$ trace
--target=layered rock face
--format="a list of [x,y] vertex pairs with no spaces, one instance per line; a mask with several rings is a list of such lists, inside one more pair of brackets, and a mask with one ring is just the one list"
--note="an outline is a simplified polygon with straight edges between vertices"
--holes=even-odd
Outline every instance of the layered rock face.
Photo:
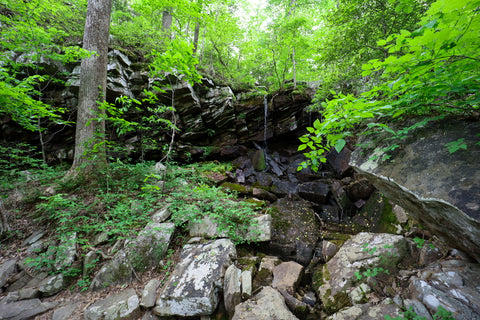
[[[164,118],[175,123],[179,130],[175,135],[175,157],[180,160],[199,160],[210,156],[234,158],[244,153],[246,148],[253,148],[252,141],[260,143],[268,139],[280,137],[304,128],[313,117],[303,110],[310,103],[314,93],[314,88],[304,87],[300,90],[287,89],[274,95],[264,96],[255,92],[235,92],[227,85],[219,85],[208,79],[193,85],[172,75],[166,75],[163,79],[150,77],[145,65],[138,62],[134,62],[134,58],[118,50],[110,50],[109,55],[107,89],[107,102],[120,106],[116,99],[124,95],[142,101],[146,96],[144,90],[153,92],[158,101],[144,102],[139,110],[130,109],[125,116],[128,120],[143,123],[152,129],[130,133],[115,138],[114,128],[109,136],[126,146],[124,152],[135,150],[130,156],[160,160],[163,146],[171,141],[171,132],[162,128],[161,123],[150,123],[144,119],[152,116]],[[70,120],[75,119],[72,115],[76,108],[79,84],[80,65],[60,66],[53,64],[44,69],[53,74],[70,73],[63,86],[53,85],[45,90],[46,103],[69,109]],[[74,125],[70,127],[48,127],[44,133],[47,142],[46,147],[52,161],[72,159],[74,142]],[[15,141],[15,135],[19,133],[32,144],[38,144],[38,136],[34,133],[23,132],[13,121],[8,122],[1,128],[0,135],[8,141]],[[162,105],[175,107],[175,111],[157,114],[150,110]],[[144,150],[140,156],[137,150]],[[43,63],[48,65],[48,60]]]
[[[382,161],[385,150],[385,142],[373,141],[376,147],[373,151],[368,152],[360,147],[353,153],[351,163],[355,170],[369,179],[388,198],[401,206],[433,233],[444,238],[451,246],[460,248],[480,262],[480,168],[478,158],[480,154],[480,145],[478,145],[478,132],[480,132],[480,123],[449,120],[444,120],[440,122],[431,123],[411,133],[407,141],[403,142],[402,147],[395,151],[389,161]],[[445,144],[463,139],[468,148],[449,153]]]

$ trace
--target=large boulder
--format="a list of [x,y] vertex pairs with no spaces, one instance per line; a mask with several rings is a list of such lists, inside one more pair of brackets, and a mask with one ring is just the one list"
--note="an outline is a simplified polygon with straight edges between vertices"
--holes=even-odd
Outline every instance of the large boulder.
[[154,308],[154,313],[160,316],[170,316],[174,315],[183,316],[194,316],[211,315],[215,310],[220,299],[219,292],[223,290],[223,281],[226,269],[231,265],[233,259],[236,255],[236,250],[232,241],[228,239],[221,239],[200,244],[189,244],[184,247],[181,254],[181,260],[172,273],[169,279],[163,288]]
[[273,253],[278,255],[284,260],[293,260],[305,266],[309,263],[311,259],[318,240],[320,236],[320,224],[311,203],[304,200],[292,201],[286,198],[282,198],[275,202],[270,208],[269,213],[272,217],[272,237],[270,243],[268,243],[268,250]]
[[[382,161],[385,157],[385,138],[374,142],[376,148],[372,150],[358,148],[352,155],[351,164],[356,171],[367,178],[388,198],[405,209],[433,233],[443,238],[451,246],[461,249],[480,262],[480,168],[478,160],[480,149],[478,142],[478,132],[480,132],[480,122],[471,122],[451,120],[444,120],[439,122],[429,124],[410,132],[410,137],[402,142],[402,146],[389,155],[391,160]],[[446,144],[455,141],[464,143],[469,147],[449,154]]]
[[148,268],[157,265],[161,260],[166,252],[175,228],[174,223],[159,223],[151,222],[139,234],[137,238],[132,241],[127,242],[124,249],[120,250],[113,258],[101,268],[94,278],[91,284],[91,289],[99,289],[110,285],[119,281],[130,281],[135,271],[143,272]]
[[234,315],[232,320],[252,320],[267,319],[290,320],[297,320],[298,318],[294,316],[292,312],[288,308],[282,295],[277,291],[271,287],[267,286],[262,289],[259,293],[252,298],[236,306]]
[[140,310],[139,299],[134,289],[128,289],[120,293],[110,296],[105,299],[96,302],[87,308],[84,313],[85,320],[110,320],[133,319],[137,319],[140,315]]
[[55,307],[59,303],[55,302],[42,302],[38,299],[32,299],[28,300],[24,300],[15,302],[7,303],[0,303],[0,319],[5,320],[22,320],[31,319]]
[[334,257],[315,271],[313,285],[327,312],[332,313],[353,304],[354,302],[349,294],[353,289],[362,282],[368,280],[367,274],[372,274],[373,270],[392,273],[396,268],[397,263],[403,259],[407,252],[407,240],[402,236],[387,234],[382,234],[368,233],[364,232],[358,234],[346,241]]

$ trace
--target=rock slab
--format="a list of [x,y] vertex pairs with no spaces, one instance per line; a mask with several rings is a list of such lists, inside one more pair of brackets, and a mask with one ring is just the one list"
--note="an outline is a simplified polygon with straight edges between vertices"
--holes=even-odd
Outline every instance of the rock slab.
[[288,308],[282,295],[277,291],[268,285],[262,289],[259,293],[250,299],[236,306],[234,315],[232,320],[265,320],[269,319],[284,320],[298,320]]
[[[409,133],[410,137],[402,142],[402,147],[392,154],[390,161],[382,161],[385,151],[385,139],[377,139],[384,142],[375,141],[375,150],[365,150],[359,147],[352,155],[351,164],[355,171],[369,179],[377,189],[381,191],[386,197],[402,207],[434,234],[443,237],[450,246],[464,251],[480,262],[480,167],[478,163],[480,148],[477,135],[480,130],[480,122],[456,121],[449,118],[435,123],[428,124]],[[459,150],[450,154],[445,144],[460,140],[468,146],[466,150]],[[359,144],[368,143],[368,141],[360,141]]]
[[223,288],[223,280],[225,271],[231,264],[233,259],[236,255],[236,250],[232,241],[228,239],[219,239],[214,241],[210,241],[203,244],[188,244],[183,248],[180,259],[182,259],[173,271],[171,276],[163,288],[154,308],[154,313],[160,316],[199,316],[212,314],[215,310],[219,301],[219,293]]
[[96,302],[86,309],[84,313],[85,320],[110,320],[133,319],[140,316],[139,299],[134,289],[128,289],[120,293]]

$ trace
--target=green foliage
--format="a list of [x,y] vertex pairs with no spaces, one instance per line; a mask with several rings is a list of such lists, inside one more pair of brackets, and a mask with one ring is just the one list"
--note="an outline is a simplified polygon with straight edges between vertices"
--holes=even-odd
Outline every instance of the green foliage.
[[[42,96],[42,91],[49,85],[60,81],[65,77],[57,71],[47,70],[43,67],[47,61],[61,65],[76,61],[89,54],[73,44],[77,42],[75,38],[80,35],[81,29],[78,25],[82,19],[85,8],[85,1],[73,1],[68,4],[51,0],[44,1],[39,0],[25,1],[1,0],[0,5],[2,10],[0,16],[0,23],[2,27],[2,35],[0,39],[0,115],[7,115],[26,129],[33,131],[42,131],[39,127],[39,119],[46,118],[58,123],[63,123],[60,117],[64,110],[48,104]],[[75,39],[71,46],[68,39]]]
[[[379,42],[391,54],[384,60],[375,59],[362,66],[364,70],[363,76],[367,76],[374,72],[382,74],[382,82],[371,89],[358,95],[336,93],[332,91],[333,99],[325,101],[322,105],[324,109],[324,121],[314,123],[313,128],[308,128],[309,133],[301,138],[302,144],[299,149],[303,150],[309,147],[310,151],[304,154],[310,159],[301,167],[310,165],[315,170],[318,166],[318,162],[324,159],[324,152],[333,146],[337,146],[337,142],[350,136],[357,126],[368,124],[373,133],[380,131],[390,133],[393,139],[402,139],[408,131],[420,126],[429,121],[438,119],[447,115],[468,115],[479,109],[480,89],[480,42],[477,36],[480,30],[480,21],[477,8],[480,4],[479,0],[452,1],[440,0],[433,4],[421,21],[421,27],[413,32],[404,30]],[[417,119],[414,125],[395,131],[388,126],[388,122],[404,120],[408,118]],[[451,152],[465,147],[461,140],[447,146]],[[392,150],[398,146],[393,143]]]
[[[423,317],[418,315],[413,309],[411,306],[410,308],[400,314],[402,315],[394,318],[393,319],[390,315],[386,315],[383,317],[387,320],[426,320],[427,318],[428,317]],[[436,313],[433,315],[433,319],[438,320],[455,320],[452,313],[441,306],[439,306]]]

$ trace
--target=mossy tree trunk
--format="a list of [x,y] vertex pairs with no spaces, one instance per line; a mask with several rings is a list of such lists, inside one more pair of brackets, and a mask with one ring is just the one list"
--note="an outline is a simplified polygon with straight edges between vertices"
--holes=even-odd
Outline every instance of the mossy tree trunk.
[[85,176],[92,176],[100,169],[106,165],[106,150],[104,142],[105,129],[104,114],[105,111],[100,108],[100,104],[105,101],[107,80],[108,46],[112,0],[89,0],[88,3],[83,42],[83,48],[95,53],[89,57],[83,59],[81,63],[80,83],[78,103],[75,142],[75,152],[74,161],[68,175],[78,175],[79,173]]

